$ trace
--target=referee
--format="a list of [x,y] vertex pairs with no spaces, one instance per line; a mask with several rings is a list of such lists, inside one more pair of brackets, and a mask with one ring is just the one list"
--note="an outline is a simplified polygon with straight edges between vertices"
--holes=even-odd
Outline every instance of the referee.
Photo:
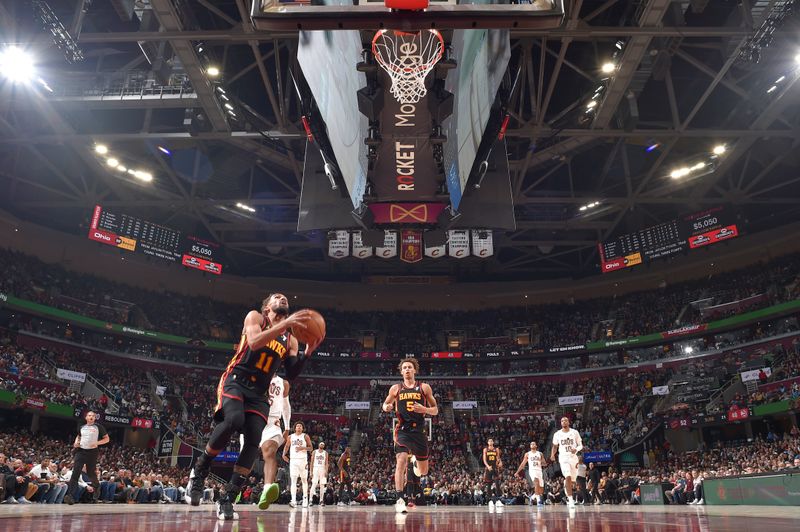
[[95,422],[97,417],[94,411],[89,411],[86,415],[86,424],[81,426],[79,434],[76,438],[73,447],[76,448],[73,466],[67,492],[64,501],[69,505],[74,504],[74,496],[84,465],[93,489],[92,497],[96,501],[99,495],[99,481],[97,473],[98,446],[109,443],[109,437],[105,428]]

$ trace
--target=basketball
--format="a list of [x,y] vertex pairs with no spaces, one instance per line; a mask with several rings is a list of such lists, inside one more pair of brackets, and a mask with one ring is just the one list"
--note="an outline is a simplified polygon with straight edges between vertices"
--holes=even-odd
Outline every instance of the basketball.
[[299,342],[306,344],[313,343],[319,343],[325,338],[326,332],[326,324],[322,315],[317,311],[310,309],[306,309],[308,316],[304,323],[305,328],[296,327],[292,332]]

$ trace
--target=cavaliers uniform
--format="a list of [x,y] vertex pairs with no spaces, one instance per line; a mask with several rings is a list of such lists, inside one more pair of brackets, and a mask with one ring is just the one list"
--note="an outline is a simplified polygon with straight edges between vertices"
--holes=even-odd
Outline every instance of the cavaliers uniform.
[[574,429],[569,429],[565,432],[562,428],[554,433],[552,441],[553,445],[558,445],[560,469],[564,477],[570,477],[574,482],[577,478],[577,468],[579,459],[576,453],[581,451],[583,447],[580,434]]
[[394,436],[396,453],[406,452],[415,456],[418,461],[423,461],[429,459],[429,445],[424,429],[425,414],[413,411],[413,403],[419,403],[427,407],[427,401],[422,390],[422,383],[416,382],[414,387],[408,388],[401,381],[397,401],[397,409],[396,414],[398,419]]
[[[217,402],[214,413],[214,420],[220,423],[224,418],[223,405],[225,401],[243,401],[245,413],[255,413],[268,422],[270,405],[266,397],[271,382],[289,351],[290,341],[290,335],[288,331],[269,342],[262,348],[258,350],[251,349],[248,344],[246,334],[243,332],[235,353],[222,376],[217,387]],[[265,317],[262,327],[262,332],[269,325],[268,321]]]
[[484,474],[485,482],[490,483],[494,481],[497,476],[497,462],[499,453],[499,449],[497,447],[491,448],[486,447],[486,461],[492,469],[486,469]]

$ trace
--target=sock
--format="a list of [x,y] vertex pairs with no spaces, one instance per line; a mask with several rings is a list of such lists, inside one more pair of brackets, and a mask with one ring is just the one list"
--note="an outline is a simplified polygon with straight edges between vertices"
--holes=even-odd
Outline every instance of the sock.
[[196,472],[201,473],[207,473],[210,468],[211,463],[214,457],[210,455],[205,450],[197,459],[195,463],[195,468]]

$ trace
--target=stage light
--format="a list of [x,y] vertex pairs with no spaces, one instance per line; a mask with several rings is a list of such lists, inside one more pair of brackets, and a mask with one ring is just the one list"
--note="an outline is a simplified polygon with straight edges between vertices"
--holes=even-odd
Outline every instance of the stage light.
[[766,91],[768,94],[771,93],[777,89],[777,86],[775,85],[773,85]]
[[585,211],[589,208],[585,205],[579,208],[580,211]]
[[107,146],[102,144],[97,144],[94,149],[97,154],[104,155],[108,153],[108,150]]
[[135,170],[133,176],[143,181],[148,182],[152,181],[154,176],[150,173],[145,171],[139,170]]
[[614,63],[610,62],[605,62],[601,67],[601,71],[606,74],[610,74],[611,73],[615,70],[616,66]]
[[113,168],[117,167],[119,165],[119,161],[115,158],[111,157],[113,158],[108,158],[106,161],[107,165]]
[[721,155],[725,153],[727,148],[724,144],[722,144],[714,146],[713,150],[713,154],[716,155]]
[[225,103],[224,106],[226,109],[233,110],[233,106],[229,103]]
[[776,84],[781,82],[785,79],[785,75],[781,75],[774,83]]
[[158,150],[166,155],[170,156],[172,155],[171,151],[164,147],[159,145],[157,148]]
[[586,107],[588,111],[589,110],[592,109],[597,106],[597,101],[593,100],[592,100],[588,102]]
[[25,51],[15,46],[11,46],[4,49],[0,55],[0,74],[13,82],[20,82],[24,83],[29,81],[33,78],[35,70],[33,57]]
[[236,206],[237,207],[248,212],[255,213],[256,209],[252,207],[239,202],[238,203],[237,201]]
[[653,143],[647,147],[645,151],[649,153],[660,147],[660,143]]
[[687,167],[683,167],[676,169],[671,172],[670,177],[674,179],[678,179],[687,175],[690,173],[690,169]]
[[126,167],[122,165],[118,165],[116,168],[118,171],[125,172],[127,171],[127,169]]
[[219,68],[215,66],[211,66],[207,68],[206,72],[208,76],[213,78],[219,76],[220,72]]

